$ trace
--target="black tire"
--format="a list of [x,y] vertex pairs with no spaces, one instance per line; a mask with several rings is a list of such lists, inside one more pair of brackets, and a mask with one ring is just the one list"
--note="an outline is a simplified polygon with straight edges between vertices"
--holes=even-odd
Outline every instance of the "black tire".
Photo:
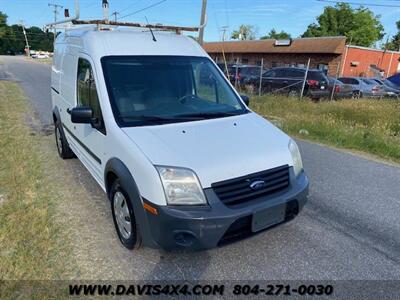
[[[142,240],[139,228],[137,225],[137,222],[129,196],[121,185],[119,179],[116,179],[112,186],[109,194],[110,200],[113,219],[116,230],[119,238],[124,247],[130,250],[135,249],[139,249],[141,246]],[[121,226],[121,219],[125,220],[126,224],[130,223],[130,230],[126,230],[127,227]],[[121,195],[124,197],[123,203],[118,200]],[[121,214],[122,211],[126,211],[126,214]]]
[[66,139],[62,128],[60,124],[56,122],[55,127],[55,137],[57,149],[57,151],[59,155],[62,159],[69,159],[74,157],[75,156],[73,152],[70,148]]
[[354,91],[353,94],[352,99],[359,99],[363,97],[361,96],[363,96],[361,91]]

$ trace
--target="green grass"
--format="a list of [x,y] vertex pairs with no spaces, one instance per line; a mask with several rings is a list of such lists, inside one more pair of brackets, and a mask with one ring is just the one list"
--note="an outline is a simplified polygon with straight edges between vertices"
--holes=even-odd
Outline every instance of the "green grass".
[[0,166],[0,280],[47,280],[64,278],[73,272],[71,267],[68,243],[68,238],[61,223],[57,222],[56,211],[57,203],[64,200],[54,189],[54,183],[45,175],[44,168],[46,158],[41,156],[40,145],[42,137],[34,133],[26,121],[32,114],[31,109],[19,87],[16,83],[0,81],[0,157],[2,158]]
[[365,152],[383,158],[400,162],[400,100],[372,100],[368,99],[356,100],[326,101],[318,103],[314,103],[308,100],[300,100],[279,96],[263,96],[251,99],[251,105],[254,110],[276,124],[289,134],[298,137],[342,148],[352,149]]

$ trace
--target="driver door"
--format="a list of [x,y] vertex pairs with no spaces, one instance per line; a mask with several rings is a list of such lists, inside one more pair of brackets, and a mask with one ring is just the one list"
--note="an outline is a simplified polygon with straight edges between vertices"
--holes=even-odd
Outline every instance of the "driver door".
[[73,124],[74,128],[74,132],[78,141],[79,151],[81,155],[80,159],[91,172],[97,181],[103,182],[103,176],[104,152],[103,150],[106,137],[106,130],[103,117],[96,84],[96,75],[90,58],[86,56],[80,56],[78,59],[78,67],[76,84],[77,88],[76,103],[76,107],[90,107],[93,112],[93,117],[95,121],[100,126],[94,126],[91,124]]

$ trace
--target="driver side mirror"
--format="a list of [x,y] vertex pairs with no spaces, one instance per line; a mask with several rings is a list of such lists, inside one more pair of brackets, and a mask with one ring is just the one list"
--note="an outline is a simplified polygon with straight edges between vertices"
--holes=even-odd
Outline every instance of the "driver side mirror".
[[246,105],[249,106],[250,100],[250,98],[249,97],[245,95],[241,95],[241,98]]
[[71,115],[71,121],[72,123],[85,124],[91,124],[93,120],[93,112],[92,108],[88,107],[75,107],[69,111]]

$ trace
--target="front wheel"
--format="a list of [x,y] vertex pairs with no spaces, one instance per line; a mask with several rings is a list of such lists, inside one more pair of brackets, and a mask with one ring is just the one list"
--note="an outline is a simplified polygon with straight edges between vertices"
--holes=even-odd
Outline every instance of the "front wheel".
[[132,205],[128,196],[128,195],[120,184],[120,181],[117,179],[114,183],[111,189],[110,194],[111,206],[113,219],[116,230],[118,235],[121,242],[126,248],[131,250],[140,248],[141,244],[141,237],[139,229],[136,220]]

